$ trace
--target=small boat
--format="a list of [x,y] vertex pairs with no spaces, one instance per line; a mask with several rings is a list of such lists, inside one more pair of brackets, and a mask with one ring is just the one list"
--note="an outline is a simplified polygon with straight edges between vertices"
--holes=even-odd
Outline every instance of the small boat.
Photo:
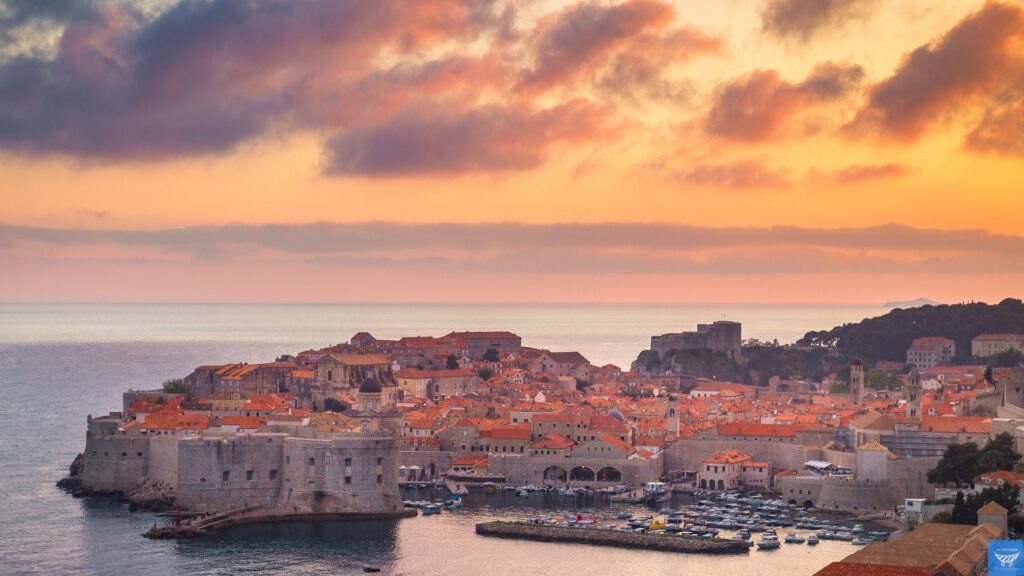
[[867,539],[863,539],[859,537],[852,539],[851,543],[856,546],[862,546],[871,543],[872,541]]
[[682,528],[675,524],[669,524],[664,527],[663,530],[665,533],[672,534],[682,532]]
[[656,519],[651,521],[650,525],[647,527],[651,530],[655,530],[664,529],[666,526],[666,522],[660,519]]
[[529,497],[529,491],[525,489],[523,489],[518,492],[518,496],[524,498]]
[[627,512],[623,512],[618,514],[617,518],[621,520],[627,520],[632,519],[633,515]]
[[497,486],[492,482],[484,482],[483,487],[484,493],[489,494],[493,494],[497,492]]
[[439,506],[432,504],[421,507],[421,514],[425,516],[439,514],[441,510]]
[[784,538],[784,542],[788,544],[801,544],[805,542],[805,539],[799,536],[794,533],[790,533]]
[[678,516],[675,516],[667,518],[666,522],[669,524],[678,525],[683,523],[683,518]]
[[670,501],[672,494],[667,484],[660,482],[650,482],[646,484],[644,501],[649,505],[655,505]]
[[807,538],[806,543],[811,546],[816,545],[819,543],[819,539],[816,535],[812,535]]
[[675,511],[671,508],[665,507],[667,508],[664,508],[660,509],[658,513],[664,515],[671,515],[675,513]]
[[775,549],[780,548],[780,544],[778,540],[774,538],[763,538],[757,543],[758,549],[764,550]]
[[863,524],[855,524],[853,528],[850,531],[853,533],[860,533],[864,531],[864,527]]

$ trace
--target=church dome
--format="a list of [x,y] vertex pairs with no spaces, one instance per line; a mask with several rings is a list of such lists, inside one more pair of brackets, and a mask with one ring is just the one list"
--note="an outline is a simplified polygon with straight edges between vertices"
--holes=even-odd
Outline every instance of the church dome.
[[359,389],[359,393],[381,393],[382,391],[381,386],[376,379],[372,378],[366,378],[361,382]]

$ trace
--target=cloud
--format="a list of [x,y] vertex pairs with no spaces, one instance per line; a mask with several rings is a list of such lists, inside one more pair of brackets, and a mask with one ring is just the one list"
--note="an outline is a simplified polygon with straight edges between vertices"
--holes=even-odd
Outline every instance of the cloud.
[[46,228],[0,225],[0,256],[39,259],[60,267],[60,262],[103,259],[105,253],[132,254],[136,262],[177,261],[274,264],[284,262],[323,266],[396,269],[407,273],[420,271],[533,272],[552,274],[657,274],[679,272],[702,274],[773,274],[814,272],[980,274],[1023,269],[1024,237],[994,234],[979,230],[934,230],[894,225],[833,229],[789,227],[707,227],[651,223],[545,224],[497,223],[467,224],[407,224],[371,222],[367,223],[314,223],[306,224],[201,226],[158,230],[100,230],[81,228]]
[[[61,155],[93,162],[153,161],[229,153],[248,141],[296,132],[311,133],[324,139],[325,168],[332,174],[444,174],[462,171],[527,170],[542,165],[559,144],[579,141],[617,113],[613,96],[671,98],[682,89],[665,71],[695,55],[719,50],[722,42],[691,27],[675,26],[672,4],[656,0],[626,0],[618,4],[580,3],[554,13],[517,19],[516,4],[503,0],[376,0],[311,0],[297,4],[278,0],[171,0],[154,4],[120,1],[76,3],[72,11],[60,0],[14,1],[0,17],[0,31],[43,20],[56,26],[58,42],[52,54],[28,52],[0,61],[0,148],[31,155]],[[483,130],[496,130],[496,142],[484,137]],[[431,130],[435,133],[401,136],[411,130]],[[402,156],[391,160],[384,157],[393,148]]]
[[825,62],[816,66],[804,81],[795,84],[782,80],[776,70],[757,70],[726,83],[717,93],[705,122],[705,129],[708,133],[726,139],[752,142],[778,139],[791,132],[793,120],[821,105],[838,101],[848,96],[858,87],[864,76],[863,68],[856,65]]
[[897,163],[885,163],[887,164],[869,165],[865,165],[857,164],[848,166],[838,171],[835,176],[836,183],[847,184],[859,183],[865,181],[901,177],[911,173],[910,167]]
[[422,112],[396,117],[387,122],[364,129],[344,132],[326,142],[328,173],[379,176],[459,172],[521,170],[536,167],[543,162],[552,148],[561,144],[591,142],[611,134],[608,120],[609,110],[581,100],[576,100],[540,111],[503,107],[478,108],[457,116],[437,115],[425,118]]
[[740,189],[759,189],[786,188],[790,186],[790,182],[784,174],[763,164],[759,161],[750,159],[744,159],[730,162],[705,164],[701,164],[681,173],[678,178],[685,183],[698,186],[735,188]]
[[878,4],[880,0],[768,0],[762,13],[762,29],[776,36],[806,41],[818,32],[839,28],[851,21],[866,18]]
[[1024,9],[1014,4],[991,2],[966,17],[940,38],[930,44],[919,47],[906,56],[894,74],[871,88],[867,104],[846,128],[853,135],[874,134],[901,142],[914,141],[934,126],[947,124],[953,119],[971,115],[977,108],[990,110],[967,142],[977,149],[1014,148],[1003,137],[1002,127],[993,126],[993,122],[1007,120],[1005,113],[1013,114],[1015,106],[1006,107],[1007,91],[1021,86],[1024,81],[1024,59],[1020,47],[1024,39]]

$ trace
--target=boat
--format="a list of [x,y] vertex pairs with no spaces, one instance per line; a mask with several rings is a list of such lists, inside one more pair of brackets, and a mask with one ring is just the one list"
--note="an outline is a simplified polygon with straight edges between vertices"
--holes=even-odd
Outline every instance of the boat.
[[667,524],[671,524],[678,525],[683,523],[683,518],[678,516],[673,516],[666,519]]
[[650,482],[646,484],[645,493],[645,503],[649,505],[654,505],[670,501],[671,499],[671,491],[668,487],[668,485],[662,482]]
[[801,544],[805,542],[805,539],[799,536],[794,533],[790,533],[784,538],[784,542],[788,544]]
[[484,482],[483,487],[484,493],[489,494],[493,494],[497,492],[497,485],[492,482]]
[[529,497],[529,491],[525,489],[523,489],[518,492],[518,496],[524,498]]
[[668,515],[672,515],[676,512],[671,508],[666,507],[661,509],[660,509],[658,513],[660,514],[670,516]]
[[618,514],[617,518],[621,520],[627,520],[632,519],[633,515],[627,512],[623,512]]
[[758,549],[765,550],[772,549],[776,549],[780,547],[780,544],[778,540],[774,538],[762,538],[757,545]]
[[425,516],[439,514],[441,510],[439,506],[432,504],[421,507],[421,514]]
[[807,538],[806,543],[811,546],[816,545],[819,543],[819,539],[816,535],[812,535]]
[[682,528],[680,526],[673,524],[669,524],[664,527],[663,529],[664,533],[673,534],[682,532]]
[[859,537],[852,539],[851,543],[856,546],[862,546],[871,543],[872,541],[867,539],[863,539]]
[[864,527],[863,524],[855,524],[851,530],[850,531],[855,534],[860,533],[864,531]]
[[656,519],[651,521],[650,525],[647,527],[651,530],[658,530],[666,528],[666,522],[660,519]]

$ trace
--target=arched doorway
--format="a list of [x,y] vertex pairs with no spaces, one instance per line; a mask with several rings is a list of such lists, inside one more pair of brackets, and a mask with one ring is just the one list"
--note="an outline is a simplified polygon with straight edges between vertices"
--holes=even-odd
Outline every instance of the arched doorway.
[[603,467],[597,473],[596,480],[600,482],[621,482],[622,476],[620,471],[613,467]]
[[707,480],[705,479],[701,479],[700,482],[700,489],[705,490],[707,489]]
[[815,506],[814,505],[813,501],[809,500],[806,500],[803,505],[804,508],[812,508]]
[[585,466],[580,466],[572,469],[568,478],[572,481],[592,481],[596,478],[593,470]]
[[725,489],[725,485],[724,480],[720,479],[719,479],[717,483],[719,483],[717,487],[719,491],[724,491]]
[[564,482],[567,480],[568,474],[564,468],[557,466],[550,466],[544,470],[543,475],[544,480],[556,482]]

